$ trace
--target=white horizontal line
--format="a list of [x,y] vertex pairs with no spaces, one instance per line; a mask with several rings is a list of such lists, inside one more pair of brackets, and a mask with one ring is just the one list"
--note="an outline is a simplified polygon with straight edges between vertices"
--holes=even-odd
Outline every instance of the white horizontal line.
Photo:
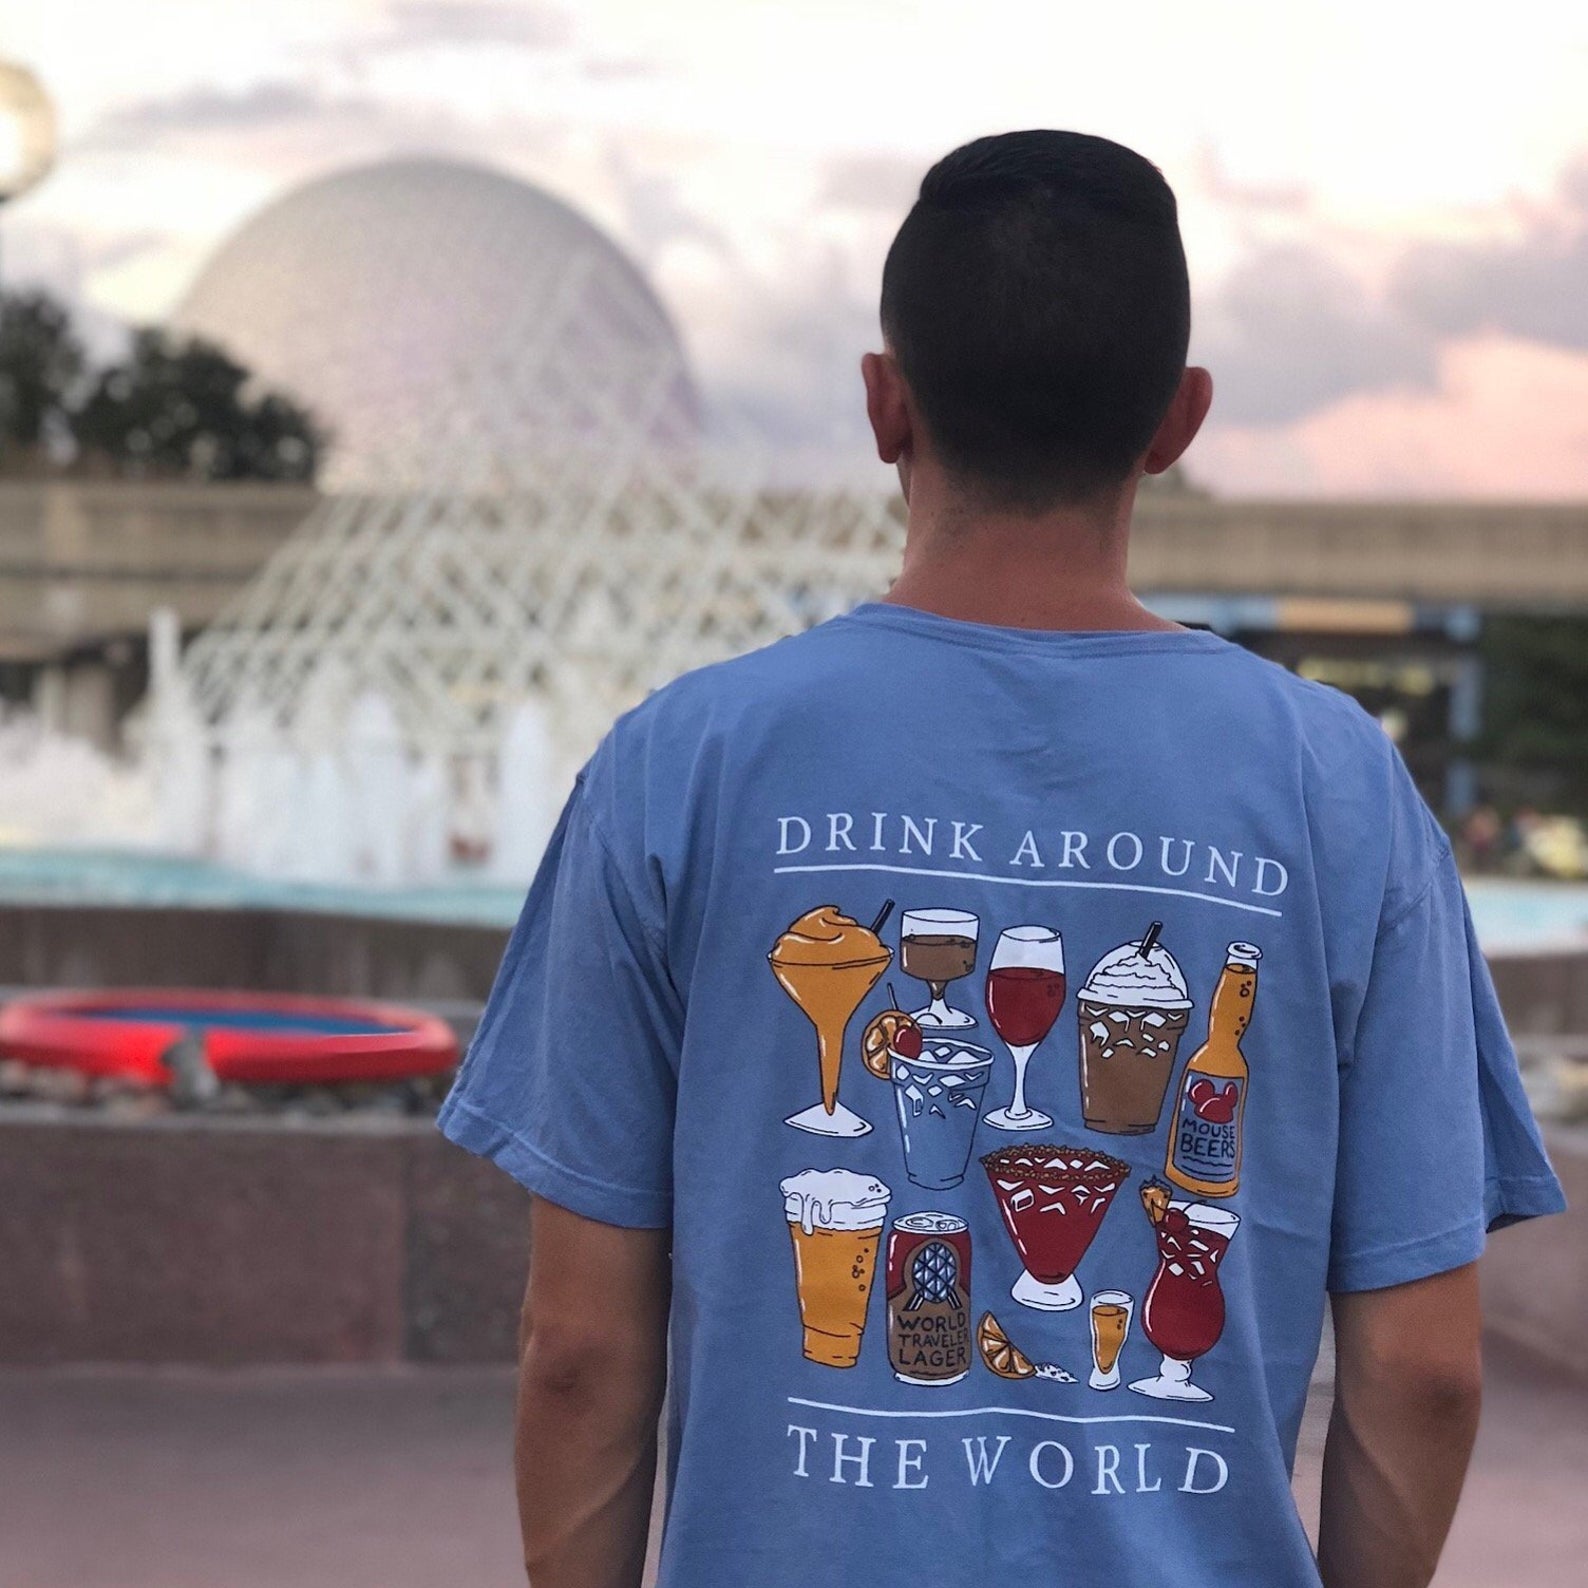
[[874,1418],[905,1419],[928,1418],[960,1418],[993,1415],[1006,1415],[1073,1424],[1150,1423],[1196,1428],[1205,1431],[1234,1434],[1236,1430],[1232,1427],[1183,1418],[1142,1414],[1086,1417],[1045,1412],[1032,1409],[991,1406],[974,1408],[914,1411],[865,1408],[818,1402],[793,1396],[787,1398],[789,1404],[807,1408]]
[[1277,918],[1284,918],[1281,910],[1196,891],[1133,883],[1009,876],[901,866],[883,863],[832,863],[824,864],[790,865],[774,867],[774,874],[859,871],[884,872],[923,877],[944,878],[1031,887],[1062,888],[1136,892],[1196,899],[1235,909]]

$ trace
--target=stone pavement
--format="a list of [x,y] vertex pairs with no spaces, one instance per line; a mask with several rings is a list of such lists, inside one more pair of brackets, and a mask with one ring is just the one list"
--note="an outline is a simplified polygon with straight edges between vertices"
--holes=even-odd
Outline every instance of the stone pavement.
[[[236,1373],[138,1370],[8,1370],[0,1374],[0,1584],[5,1588],[436,1588],[521,1588],[509,1470],[512,1378],[500,1369],[254,1370]],[[1588,1387],[1562,1385],[1497,1347],[1491,1354],[1485,1421],[1472,1476],[1436,1588],[1575,1588],[1588,1552],[1588,1510],[1579,1498],[1588,1464]],[[1306,1514],[1315,1511],[1321,1419],[1313,1418],[1305,1435],[1297,1488]]]

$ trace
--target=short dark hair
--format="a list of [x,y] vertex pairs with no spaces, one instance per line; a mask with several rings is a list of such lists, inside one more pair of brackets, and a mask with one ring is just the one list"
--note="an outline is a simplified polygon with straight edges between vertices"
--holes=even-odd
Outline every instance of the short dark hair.
[[881,325],[943,463],[990,504],[1031,511],[1086,500],[1124,481],[1167,411],[1185,365],[1190,325],[1189,284],[1174,195],[1160,171],[1141,155],[1106,139],[1068,131],[1030,130],[980,138],[953,151],[931,168],[888,253],[882,281]]

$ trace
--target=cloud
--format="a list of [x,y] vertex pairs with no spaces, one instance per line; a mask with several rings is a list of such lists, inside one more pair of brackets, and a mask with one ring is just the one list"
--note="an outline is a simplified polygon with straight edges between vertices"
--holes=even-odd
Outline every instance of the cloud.
[[1588,157],[1581,157],[1561,176],[1555,204],[1528,217],[1519,237],[1475,244],[1431,243],[1412,248],[1397,267],[1391,282],[1391,299],[1411,317],[1439,336],[1460,336],[1489,330],[1565,349],[1588,350]]
[[884,154],[858,153],[839,156],[826,161],[817,200],[819,205],[856,210],[885,210],[903,218],[914,202],[927,167],[922,161]]
[[1298,245],[1274,245],[1258,251],[1236,268],[1196,313],[1191,357],[1212,369],[1216,385],[1215,416],[1220,422],[1277,426],[1301,418],[1354,393],[1398,388],[1425,389],[1437,379],[1437,343],[1432,334],[1379,301],[1322,252]]
[[1303,183],[1253,183],[1237,181],[1230,176],[1213,146],[1204,142],[1199,144],[1193,157],[1192,168],[1195,184],[1201,194],[1224,209],[1244,217],[1290,216],[1304,214],[1312,208],[1313,194]]
[[608,56],[596,54],[585,57],[580,63],[580,71],[593,82],[606,83],[620,83],[653,79],[667,75],[667,68],[659,61],[637,56]]
[[118,149],[129,143],[192,134],[257,132],[309,116],[373,108],[368,101],[340,95],[328,95],[297,82],[267,81],[233,93],[199,87],[177,94],[124,106],[100,118],[76,144],[77,152]]
[[1423,392],[1362,392],[1282,429],[1215,426],[1198,438],[1186,460],[1193,476],[1228,494],[1445,498],[1480,497],[1561,501],[1579,497],[1588,462],[1588,356],[1491,334],[1466,339],[1441,349],[1438,386]]
[[695,242],[726,257],[732,253],[732,245],[722,228],[690,206],[682,196],[680,179],[649,162],[642,167],[635,159],[633,144],[609,142],[603,166],[615,192],[623,241],[643,267],[652,268],[665,249],[680,241]]
[[534,50],[558,49],[572,42],[574,31],[572,16],[560,7],[517,0],[391,0],[386,9],[386,26],[375,35],[376,47],[388,50],[407,50],[449,45],[511,45]]
[[800,251],[799,268],[781,274],[775,282],[754,281],[730,268],[725,284],[732,298],[718,307],[719,319],[706,330],[699,301],[681,304],[697,332],[690,341],[701,355],[701,370],[712,406],[730,432],[739,426],[777,448],[865,460],[867,431],[858,362],[862,352],[879,344],[874,300],[857,289],[853,263],[830,249],[814,246]]

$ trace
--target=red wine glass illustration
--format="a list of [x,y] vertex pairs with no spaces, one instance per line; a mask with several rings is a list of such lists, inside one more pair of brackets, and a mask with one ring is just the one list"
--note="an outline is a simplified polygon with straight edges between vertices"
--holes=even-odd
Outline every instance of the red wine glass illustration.
[[1009,1105],[986,1114],[986,1124],[1008,1131],[1040,1130],[1052,1124],[1051,1117],[1029,1106],[1025,1091],[1027,1067],[1034,1051],[1052,1029],[1064,1000],[1066,988],[1062,935],[1056,929],[1039,925],[1022,925],[1004,930],[998,939],[986,980],[986,1001],[992,1026],[1011,1051],[1014,1064],[1014,1091]]

